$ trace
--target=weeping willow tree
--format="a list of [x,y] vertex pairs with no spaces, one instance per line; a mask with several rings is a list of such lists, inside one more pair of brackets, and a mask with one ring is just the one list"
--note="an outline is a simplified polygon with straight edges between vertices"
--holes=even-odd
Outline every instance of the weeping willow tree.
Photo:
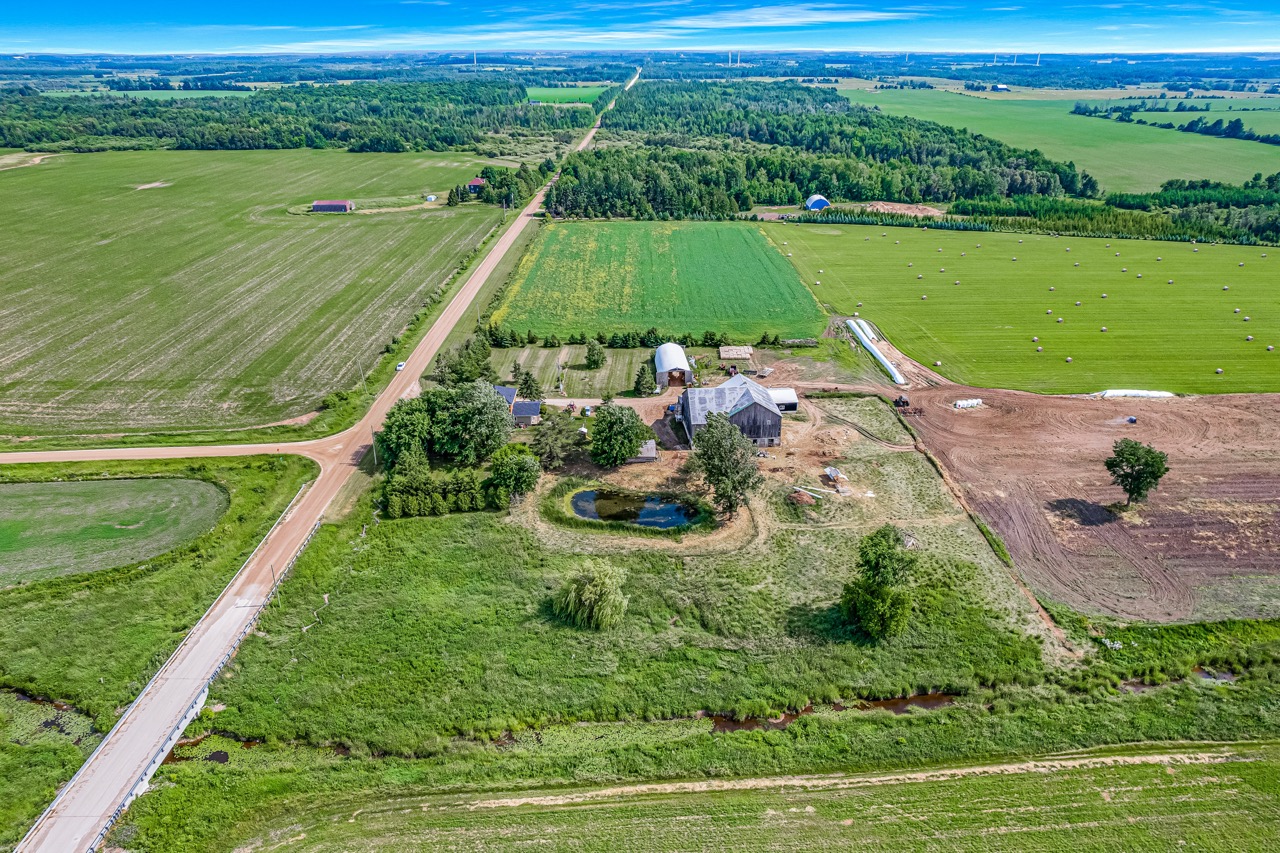
[[580,573],[568,580],[552,599],[552,609],[557,616],[577,628],[597,630],[606,630],[620,623],[626,610],[628,599],[621,591],[626,578],[625,572],[612,564],[588,560]]

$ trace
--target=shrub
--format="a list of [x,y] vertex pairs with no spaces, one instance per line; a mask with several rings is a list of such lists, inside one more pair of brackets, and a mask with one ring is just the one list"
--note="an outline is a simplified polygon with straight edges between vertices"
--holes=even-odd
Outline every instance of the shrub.
[[579,629],[606,630],[619,624],[626,611],[628,599],[621,591],[625,578],[625,572],[612,564],[593,561],[587,561],[583,572],[567,581],[552,599],[552,608],[556,616]]

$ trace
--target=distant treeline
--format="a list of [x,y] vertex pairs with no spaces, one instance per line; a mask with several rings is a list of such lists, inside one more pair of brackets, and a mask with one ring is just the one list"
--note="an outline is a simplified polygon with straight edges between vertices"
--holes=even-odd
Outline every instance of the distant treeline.
[[[1165,129],[1173,129],[1181,132],[1258,142],[1273,145],[1280,145],[1280,133],[1259,133],[1246,127],[1242,118],[1238,117],[1228,120],[1220,118],[1210,122],[1200,115],[1183,124],[1149,121],[1143,118],[1134,118],[1135,113],[1170,112],[1167,106],[1148,108],[1130,105],[1103,107],[1077,103],[1071,112],[1075,114],[1114,120],[1119,122],[1140,124]],[[1199,109],[1193,106],[1183,108],[1179,101],[1179,108],[1171,112],[1209,112],[1208,106]]]
[[1104,202],[1059,197],[1019,196],[958,200],[950,205],[947,217],[921,219],[904,215],[832,208],[798,216],[792,221],[843,224],[925,227],[942,230],[1039,232],[1072,236],[1236,243],[1241,244],[1280,243],[1280,173],[1264,178],[1260,173],[1242,186],[1208,181],[1168,180],[1157,193],[1108,195]]
[[616,109],[603,115],[603,126],[626,135],[629,146],[603,147],[569,156],[560,181],[548,194],[548,209],[557,215],[587,217],[618,216],[644,218],[729,218],[758,204],[797,205],[810,194],[819,193],[834,201],[888,200],[915,203],[1018,194],[1051,195],[1094,195],[1097,182],[1073,166],[954,128],[857,107],[832,91],[787,83],[658,83],[647,83],[620,96]]
[[507,131],[572,131],[588,127],[596,120],[591,111],[528,105],[525,88],[517,82],[476,81],[386,84],[370,83],[319,87],[303,86],[259,91],[247,97],[156,100],[105,95],[70,98],[47,98],[29,88],[0,94],[0,146],[64,150],[97,150],[115,147],[132,147],[225,150],[347,147],[354,151],[446,150],[481,143],[488,133]]

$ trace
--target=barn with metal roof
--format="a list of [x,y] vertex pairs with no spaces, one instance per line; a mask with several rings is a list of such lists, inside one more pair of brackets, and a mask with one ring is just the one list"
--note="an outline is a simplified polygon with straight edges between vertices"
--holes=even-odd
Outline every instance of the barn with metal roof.
[[740,374],[722,385],[711,388],[689,388],[681,395],[679,412],[687,435],[691,444],[698,430],[706,426],[708,415],[718,413],[727,415],[730,421],[757,446],[774,446],[780,444],[782,415],[769,390]]

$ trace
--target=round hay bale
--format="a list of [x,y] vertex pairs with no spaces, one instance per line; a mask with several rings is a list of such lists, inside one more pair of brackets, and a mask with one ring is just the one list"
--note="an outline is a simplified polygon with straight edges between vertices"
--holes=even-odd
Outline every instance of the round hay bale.
[[1156,259],[1158,262],[1161,261],[1162,261],[1162,257],[1158,256]]
[[1051,309],[1050,309],[1046,311],[1047,316],[1048,315],[1050,315],[1053,313]]
[[1272,345],[1268,345],[1266,349],[1267,349],[1268,353],[1274,350],[1274,346]]
[[820,280],[816,280],[815,283],[815,285],[819,285],[821,284]]
[[927,295],[922,295],[921,298],[921,300],[927,300]]
[[854,312],[853,316],[856,318],[860,316],[859,313],[860,312]]
[[1217,368],[1215,372],[1220,375],[1224,373],[1223,369],[1219,368]]
[[1060,317],[1057,320],[1057,324],[1058,322],[1060,324],[1064,322],[1064,319]]
[[918,274],[917,278],[918,280],[923,278],[923,276],[922,274]]
[[1033,342],[1038,342],[1038,336],[1033,336],[1032,341]]
[[1173,284],[1175,280],[1171,279],[1167,281],[1169,284]]
[[1081,266],[1080,265],[1079,262],[1075,262],[1074,266],[1077,267]]
[[1245,337],[1247,342],[1252,342],[1255,338],[1251,335]]
[[1121,253],[1117,252],[1115,254],[1116,257],[1119,257]]
[[1230,288],[1227,286],[1223,286],[1223,291],[1226,291]]
[[961,282],[958,280],[957,280],[953,283],[956,285],[960,285]]
[[911,262],[910,262],[906,265],[910,268],[913,267],[913,263]]
[[1012,261],[1016,262],[1017,258],[1013,256]]
[[862,302],[858,302],[856,307],[860,307],[859,308],[863,306],[863,304]]
[[1081,306],[1082,304],[1082,302],[1080,301],[1076,301],[1075,305],[1077,306]]
[[823,274],[824,272],[824,270],[823,269],[819,269],[819,274]]
[[1108,331],[1107,327],[1103,326],[1105,327],[1101,327],[1101,332],[1103,332],[1104,333]]
[[938,248],[937,251],[937,252],[941,253],[943,250],[942,248]]
[[963,252],[961,253],[961,257],[965,257],[967,253]]
[[943,364],[942,363],[941,361],[935,361],[934,364],[935,367],[939,367]]
[[945,268],[940,268],[940,273],[945,273]]
[[1122,272],[1126,272],[1127,274],[1127,267],[1123,267],[1125,268],[1122,268]]
[[1043,352],[1043,348],[1042,346],[1038,346],[1036,349],[1037,352]]
[[895,240],[895,245],[900,245],[900,241],[899,240]]
[[1072,363],[1072,358],[1070,357],[1068,357],[1065,359],[1066,363]]
[[1054,292],[1056,289],[1056,288],[1052,286],[1048,288],[1050,292]]
[[1106,293],[1102,293],[1104,294],[1101,294],[1101,298],[1105,299],[1107,298],[1107,294]]
[[1238,265],[1239,267],[1243,267],[1245,265],[1244,262],[1240,262]]
[[1022,244],[1024,240],[1020,239],[1018,241],[1019,244]]
[[1248,316],[1246,316],[1242,319],[1246,322],[1250,321],[1250,317]]

